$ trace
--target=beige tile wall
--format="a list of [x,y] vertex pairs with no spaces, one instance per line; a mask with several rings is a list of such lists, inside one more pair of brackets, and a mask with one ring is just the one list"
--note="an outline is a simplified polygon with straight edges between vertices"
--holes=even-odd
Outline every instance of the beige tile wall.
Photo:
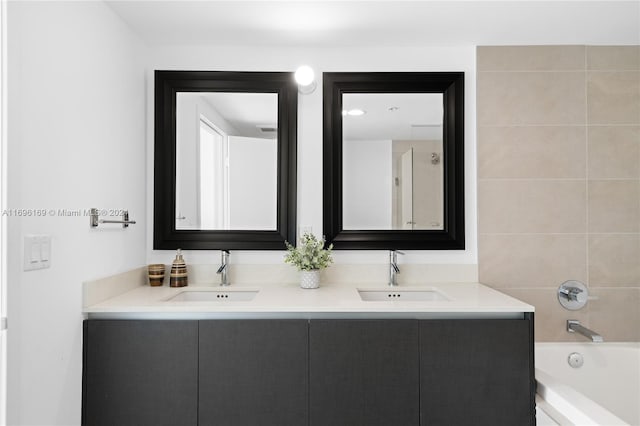
[[[540,341],[584,340],[565,331],[566,319],[579,319],[611,341],[640,341],[640,46],[504,46],[477,48],[479,280],[536,306],[536,339]],[[581,312],[566,311],[557,301],[556,291],[561,282],[575,278],[589,286],[593,299]]]

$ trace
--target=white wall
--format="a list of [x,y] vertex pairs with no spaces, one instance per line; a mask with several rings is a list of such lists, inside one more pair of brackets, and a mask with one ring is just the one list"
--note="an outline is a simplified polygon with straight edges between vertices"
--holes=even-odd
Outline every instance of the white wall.
[[392,140],[386,140],[344,140],[343,145],[343,229],[348,230],[381,229],[393,229],[392,216],[392,192],[393,188],[392,173]]
[[[7,24],[6,2],[0,2],[0,208],[4,209],[6,205],[6,169],[7,117],[6,99],[7,87]],[[7,366],[6,359],[7,355],[6,348],[6,324],[0,324],[0,426],[6,426],[6,402]],[[0,217],[0,318],[6,318],[7,307],[6,288],[6,240],[6,219]]]
[[[454,263],[477,264],[475,117],[475,47],[471,45],[460,46],[452,45],[437,47],[398,46],[327,48],[258,47],[172,46],[150,47],[148,67],[147,108],[150,112],[153,107],[153,88],[152,69],[170,69],[266,71],[293,71],[303,63],[313,67],[319,77],[318,86],[313,94],[299,96],[298,105],[298,226],[312,226],[314,234],[322,235],[322,72],[355,71],[465,71],[465,183],[466,251],[410,251],[402,259],[403,263]],[[147,115],[147,166],[148,170],[147,211],[147,262],[170,262],[174,252],[152,250],[152,216],[153,186],[152,174],[153,158],[153,115]],[[388,253],[382,251],[340,252],[335,255],[336,263],[383,263],[388,261]],[[236,252],[232,253],[232,263],[282,263],[283,256],[281,252]],[[218,253],[194,251],[184,253],[188,263],[217,263]]]
[[277,139],[264,139],[236,136],[229,136],[229,203],[230,229],[241,230],[272,230],[277,228],[277,205],[275,201],[277,196]]
[[[145,261],[146,178],[145,161],[145,96],[144,49],[138,39],[110,9],[100,2],[8,2],[9,89],[8,98],[8,209],[45,209],[45,217],[10,217],[8,225],[8,364],[8,423],[12,425],[79,425],[81,411],[82,328],[81,299],[83,281],[109,275],[143,265]],[[22,272],[22,236],[31,232],[52,235],[51,269]],[[57,215],[57,209],[87,209],[91,208],[128,208],[132,219],[140,222],[124,230],[115,224],[90,230],[88,217],[62,217]]]

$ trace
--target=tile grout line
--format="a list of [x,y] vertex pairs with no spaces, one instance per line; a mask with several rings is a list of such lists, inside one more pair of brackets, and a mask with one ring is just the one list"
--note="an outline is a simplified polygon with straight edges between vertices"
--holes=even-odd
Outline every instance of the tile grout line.
[[581,128],[586,126],[593,127],[636,127],[640,126],[640,123],[617,123],[609,124],[605,123],[581,124],[571,123],[539,124],[531,123],[527,124],[523,123],[521,124],[478,124],[477,128],[505,128],[538,127],[545,128],[550,127],[574,127]]
[[[539,70],[481,70],[477,73],[491,73],[495,74],[506,73],[570,73],[579,73],[585,71],[593,72],[598,73],[635,73],[639,71],[635,69],[619,69],[615,68],[609,69],[589,69],[585,66],[584,68],[569,69],[559,70],[547,70],[543,69]],[[585,51],[585,57],[586,55],[586,49]]]
[[[585,232],[481,232],[477,235],[503,237],[510,236],[533,237],[540,236],[567,237],[586,236]],[[588,234],[594,236],[615,236],[619,237],[623,236],[632,237],[640,236],[640,232],[592,232]]]
[[576,178],[568,177],[479,177],[477,181],[500,181],[504,180],[509,181],[575,181],[591,180],[594,181],[632,181],[634,182],[640,179],[632,177],[626,178],[599,178],[589,179],[585,177],[574,177]]
[[[495,74],[506,73],[579,73],[585,70],[582,68],[577,68],[575,69],[561,69],[555,70],[551,69],[547,69],[515,70],[481,70],[477,72],[481,73],[491,73]],[[609,71],[607,70],[601,70],[604,71]]]
[[[487,235],[500,236],[512,236],[516,235],[521,236],[582,236],[587,235],[583,232],[481,232],[477,235],[481,235],[485,236]],[[640,232],[593,232],[589,235],[602,236],[612,235],[617,236],[640,236]]]
[[591,289],[590,272],[590,254],[589,250],[590,246],[589,211],[589,178],[590,174],[589,139],[589,123],[588,104],[589,100],[588,91],[588,46],[585,45],[584,50],[584,71],[585,75],[584,80],[584,88],[585,104],[584,108],[585,138],[585,217],[586,221],[585,226],[585,265],[586,269],[585,274],[587,282],[587,287]]

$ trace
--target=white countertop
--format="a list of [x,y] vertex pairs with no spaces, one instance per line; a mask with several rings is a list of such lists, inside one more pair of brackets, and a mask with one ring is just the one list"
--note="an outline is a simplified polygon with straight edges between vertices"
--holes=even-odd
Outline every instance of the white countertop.
[[[303,289],[295,284],[268,284],[260,286],[235,284],[225,287],[206,285],[190,285],[182,288],[139,286],[103,301],[85,307],[84,312],[90,318],[323,318],[520,318],[524,312],[534,312],[534,307],[481,284],[475,283],[451,283],[389,287],[381,283],[366,285],[361,284],[355,285],[324,283],[317,289]],[[362,301],[357,290],[406,291],[429,290],[435,289],[449,300],[436,301]],[[168,301],[182,291],[216,291],[233,292],[258,290],[252,301],[192,301],[188,302]]]

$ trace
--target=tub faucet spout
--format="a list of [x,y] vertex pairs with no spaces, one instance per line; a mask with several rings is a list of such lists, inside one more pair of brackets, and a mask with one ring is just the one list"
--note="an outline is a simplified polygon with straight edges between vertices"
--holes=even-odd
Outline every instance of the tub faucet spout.
[[588,338],[593,342],[600,343],[604,341],[603,337],[594,331],[585,327],[581,325],[579,321],[575,320],[567,320],[567,331],[571,333],[578,333]]

